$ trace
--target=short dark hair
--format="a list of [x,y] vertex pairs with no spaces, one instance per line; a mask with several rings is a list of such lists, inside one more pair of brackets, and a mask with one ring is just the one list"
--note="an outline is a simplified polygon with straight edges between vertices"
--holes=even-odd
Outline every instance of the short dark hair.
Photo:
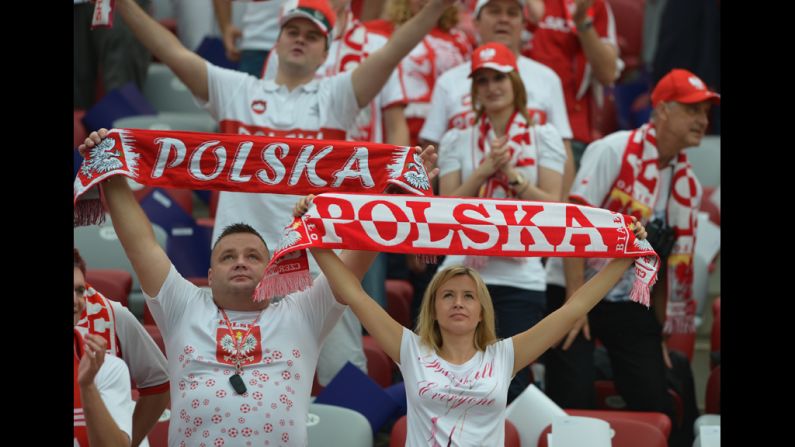
[[221,239],[227,236],[232,234],[243,233],[248,233],[256,235],[263,243],[268,251],[268,246],[262,237],[259,232],[249,225],[244,223],[234,223],[234,224],[226,226],[213,245],[212,250],[216,248]]
[[85,277],[86,273],[86,264],[82,257],[81,256],[77,248],[73,248],[74,252],[74,267],[79,269]]

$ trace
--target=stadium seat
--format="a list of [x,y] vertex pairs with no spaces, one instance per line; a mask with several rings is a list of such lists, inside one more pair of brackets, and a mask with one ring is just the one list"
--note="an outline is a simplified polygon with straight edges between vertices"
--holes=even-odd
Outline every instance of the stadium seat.
[[358,412],[347,408],[317,403],[310,403],[307,418],[308,447],[330,446],[363,447],[371,447],[373,443],[373,435],[368,420]]
[[387,297],[387,312],[400,324],[405,327],[411,327],[411,318],[410,309],[414,293],[413,286],[407,280],[391,279],[385,280],[385,286]]
[[[668,443],[662,432],[654,426],[643,422],[625,419],[615,419],[609,422],[611,428],[615,433],[612,439],[612,447],[667,447]],[[548,447],[547,434],[551,432],[552,427],[550,424],[542,433],[538,441],[538,447]]]
[[128,301],[132,286],[132,276],[128,271],[120,269],[93,269],[87,268],[85,280],[96,290],[107,298],[117,301],[126,307],[128,306]]
[[368,376],[371,378],[383,388],[391,386],[393,377],[393,362],[373,338],[373,336],[363,336],[362,342],[365,355],[366,355]]
[[705,414],[721,414],[720,403],[720,364],[710,372],[710,374],[707,383],[705,406]]

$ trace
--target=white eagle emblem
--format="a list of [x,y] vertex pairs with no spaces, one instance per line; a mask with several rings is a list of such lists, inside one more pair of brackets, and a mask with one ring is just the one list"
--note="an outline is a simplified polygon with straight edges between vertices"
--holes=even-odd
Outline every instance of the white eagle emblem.
[[282,231],[282,237],[279,242],[278,246],[276,248],[276,252],[283,250],[294,245],[300,241],[302,237],[300,233],[296,229],[300,226],[300,222],[295,222],[295,223],[286,227]]
[[114,147],[116,140],[109,137],[102,141],[90,151],[89,157],[81,168],[81,172],[88,177],[92,177],[92,174],[103,174],[113,170],[123,168],[123,164],[119,157],[121,156],[121,152],[117,150],[112,152],[109,150]]
[[429,180],[421,158],[417,154],[413,154],[413,162],[408,163],[409,170],[403,174],[403,176],[409,184],[416,188],[427,190],[430,188]]
[[[256,346],[256,340],[253,335],[249,334],[243,342],[240,347],[239,354],[244,356],[252,353]],[[227,334],[221,339],[220,344],[224,351],[232,355],[238,355],[238,351],[231,335]]]

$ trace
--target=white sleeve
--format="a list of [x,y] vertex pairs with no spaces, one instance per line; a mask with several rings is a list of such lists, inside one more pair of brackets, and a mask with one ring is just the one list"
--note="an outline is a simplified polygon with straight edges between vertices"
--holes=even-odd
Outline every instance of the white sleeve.
[[323,79],[319,82],[327,84],[323,88],[325,93],[329,95],[328,109],[327,112],[332,126],[341,129],[350,129],[354,124],[357,116],[360,110],[353,87],[352,76],[353,71],[347,71],[331,77]]
[[314,333],[315,338],[318,342],[322,343],[339,320],[347,307],[336,300],[328,282],[324,274],[321,274],[315,278],[312,285],[308,290],[294,294],[284,299],[291,299],[307,320]]
[[112,356],[106,355],[103,363],[96,375],[94,381],[101,398],[116,425],[132,439],[132,420],[134,404],[131,398],[131,393],[130,376],[127,367],[122,360]]
[[539,166],[550,169],[554,171],[562,174],[567,157],[561,136],[555,128],[550,124],[544,124],[546,125],[534,126],[536,140],[539,150]]
[[447,129],[448,117],[448,107],[449,94],[444,81],[445,77],[442,75],[435,84],[429,109],[423,126],[419,134],[419,138],[439,143]]
[[249,85],[257,81],[257,78],[248,74],[234,70],[222,68],[207,62],[208,96],[208,102],[203,102],[198,98],[194,97],[197,103],[208,111],[214,119],[221,120],[226,114],[230,101],[239,101],[241,97],[245,97],[245,93]]
[[606,144],[604,138],[590,144],[586,149],[581,160],[581,164],[571,189],[569,197],[590,206],[600,207],[604,201],[620,171],[623,148],[616,148]]
[[440,170],[439,175],[440,178],[449,173],[462,170],[462,166],[460,158],[460,154],[464,147],[461,140],[462,131],[455,129],[451,129],[443,135],[439,143],[438,160],[437,164]]
[[494,344],[495,352],[495,364],[499,367],[502,372],[503,377],[506,382],[513,379],[514,354],[513,337],[509,337],[499,341]]
[[551,103],[547,122],[555,127],[562,139],[569,139],[573,138],[573,134],[570,125],[561,81],[557,74],[552,71],[549,78],[550,85],[549,86],[550,99]]
[[171,329],[178,326],[192,300],[202,293],[201,289],[180,275],[172,263],[166,279],[157,296],[151,297],[143,293],[146,299],[153,317],[163,337],[167,338]]
[[413,377],[417,375],[409,368],[417,363],[405,360],[416,358],[418,353],[419,336],[407,328],[404,327],[401,335],[400,358],[401,362],[397,364],[405,379],[408,377]]
[[119,303],[111,302],[115,316],[116,328],[119,338],[123,360],[129,367],[131,376],[139,389],[151,388],[169,382],[167,362],[165,357],[149,334],[130,311]]

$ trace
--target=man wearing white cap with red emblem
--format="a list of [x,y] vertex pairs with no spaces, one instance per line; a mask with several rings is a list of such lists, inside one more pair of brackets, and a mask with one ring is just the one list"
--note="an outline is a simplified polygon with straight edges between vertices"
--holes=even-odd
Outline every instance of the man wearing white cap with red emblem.
[[[649,241],[660,256],[664,267],[652,292],[653,311],[636,305],[629,298],[634,272],[628,269],[623,278],[589,314],[575,325],[559,347],[550,350],[546,356],[546,393],[563,408],[593,408],[595,404],[594,385],[595,375],[593,338],[598,338],[605,346],[608,352],[616,385],[626,403],[626,410],[665,412],[672,419],[671,445],[678,445],[684,436],[683,446],[692,444],[692,420],[688,423],[689,410],[695,407],[691,396],[683,396],[684,420],[680,426],[674,414],[673,401],[667,391],[666,371],[673,367],[662,335],[694,333],[695,303],[692,298],[692,273],[697,219],[702,189],[691,168],[684,150],[699,145],[707,129],[710,106],[720,102],[720,95],[709,90],[699,78],[687,70],[674,69],[659,81],[651,95],[653,114],[650,122],[635,130],[616,132],[592,143],[587,147],[569,197],[570,201],[635,216],[647,226]],[[562,279],[562,269],[566,266],[565,287],[548,285],[548,312],[553,312],[601,266],[600,260],[567,259],[561,263],[555,258],[549,260],[548,275]]]

